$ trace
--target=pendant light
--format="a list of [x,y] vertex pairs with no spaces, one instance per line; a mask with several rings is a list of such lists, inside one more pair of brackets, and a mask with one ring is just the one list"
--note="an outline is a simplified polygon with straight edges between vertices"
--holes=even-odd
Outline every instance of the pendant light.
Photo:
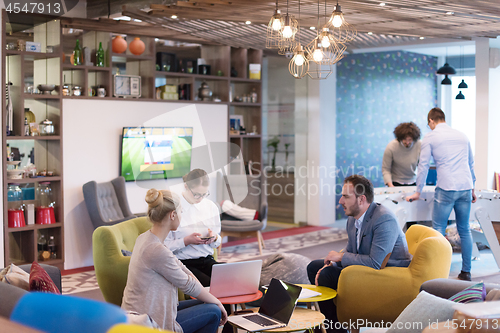
[[322,38],[319,24],[320,20],[320,16],[319,12],[320,4],[318,0],[318,29],[317,35],[306,47],[308,53],[309,65],[309,70],[307,74],[313,79],[326,79],[332,72],[332,64],[330,58],[331,54],[325,52],[324,48],[322,47],[321,38]]
[[442,85],[451,85],[452,82],[451,81],[448,77],[448,75],[445,75],[445,77],[441,82]]
[[267,28],[266,43],[266,48],[273,49],[279,49],[280,32],[284,26],[284,20],[280,10],[278,8],[278,1],[276,1],[276,8],[273,15],[270,20]]
[[[462,78],[464,75],[464,69],[463,50],[463,46],[461,46],[460,63],[461,70],[462,76],[461,74]],[[463,78],[462,80],[462,81],[458,86],[459,89],[463,89],[468,88],[467,84],[465,82]],[[461,90],[460,90],[456,97],[456,99],[461,99],[461,100],[465,99],[465,96],[463,95]]]
[[[323,48],[323,53],[332,65],[336,63],[344,57],[344,53],[346,49],[346,45],[337,41],[331,32],[327,22],[325,22],[321,32],[319,38],[321,45],[322,50]],[[326,21],[327,13],[326,0],[325,1],[325,21]]]
[[465,97],[460,90],[458,95],[457,93],[456,99],[463,100],[465,99]]
[[357,31],[352,25],[348,24],[344,17],[343,13],[339,4],[337,0],[337,3],[333,12],[329,20],[328,24],[331,31],[336,40],[341,43],[346,43],[351,41],[355,39],[357,35]]
[[293,52],[296,46],[295,40],[295,36],[298,30],[298,22],[293,15],[288,14],[288,0],[287,1],[287,12],[284,18],[283,27],[280,31],[279,45],[279,49],[278,53],[281,55],[285,55],[289,54]]
[[[300,27],[297,33],[298,39],[294,52],[294,57],[290,60],[289,65],[289,71],[292,76],[297,79],[300,79],[306,75],[309,69],[309,61],[306,56],[303,48],[300,42]],[[300,0],[299,1],[299,24],[300,22]]]
[[[448,77],[448,75],[452,75],[456,74],[456,70],[452,67],[446,62],[445,64],[436,71],[436,74],[445,75],[445,77],[441,82],[442,85],[451,85],[452,82],[451,81]],[[447,46],[446,49],[446,55],[445,62],[447,59]]]

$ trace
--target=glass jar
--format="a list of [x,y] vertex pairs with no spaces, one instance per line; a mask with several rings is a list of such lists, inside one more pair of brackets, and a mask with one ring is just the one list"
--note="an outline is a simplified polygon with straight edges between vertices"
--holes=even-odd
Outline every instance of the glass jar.
[[36,209],[35,224],[49,224],[56,223],[55,214],[54,210],[55,202],[53,201],[52,190],[49,182],[43,182],[38,184],[36,191]]
[[72,89],[72,95],[75,96],[81,96],[81,87],[79,86],[74,86]]
[[24,211],[23,198],[23,193],[21,189],[18,184],[9,184],[7,189],[8,193],[8,228],[24,227],[25,225]]
[[40,123],[40,134],[43,135],[53,135],[54,133],[54,127],[53,122],[48,119],[46,119]]

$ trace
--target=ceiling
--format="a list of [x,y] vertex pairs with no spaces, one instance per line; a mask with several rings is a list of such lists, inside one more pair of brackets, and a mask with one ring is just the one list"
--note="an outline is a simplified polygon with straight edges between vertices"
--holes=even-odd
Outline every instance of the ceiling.
[[[500,35],[500,0],[450,0],[446,1],[432,0],[386,0],[339,0],[346,21],[358,30],[357,38],[347,45],[349,50],[379,47],[426,44],[440,42],[461,42],[469,45],[474,37],[495,38]],[[87,18],[115,16],[126,16],[142,21],[139,24],[154,31],[162,30],[170,39],[196,42],[217,43],[239,47],[265,48],[266,28],[276,6],[276,1],[256,0],[159,0],[155,1],[135,0],[109,0],[109,11],[108,1],[98,0],[87,0]],[[317,33],[309,28],[318,25],[318,1],[310,0],[300,0],[300,13],[301,39],[308,40],[313,39]],[[319,9],[320,27],[333,10],[336,2],[331,0],[324,0],[320,0]],[[288,11],[299,19],[299,0],[279,0],[278,7],[283,12]],[[449,51],[435,47],[428,50],[440,56]],[[457,47],[458,52],[463,52],[463,48]],[[171,15],[177,15],[177,19],[172,19]],[[251,24],[244,23],[251,20]],[[468,52],[474,49],[468,48]]]

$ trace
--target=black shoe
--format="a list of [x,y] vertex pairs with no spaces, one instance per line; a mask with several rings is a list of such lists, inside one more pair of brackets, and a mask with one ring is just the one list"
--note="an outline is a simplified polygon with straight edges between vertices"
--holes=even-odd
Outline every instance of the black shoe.
[[458,279],[467,281],[471,281],[471,273],[469,272],[460,271],[462,272],[458,275]]

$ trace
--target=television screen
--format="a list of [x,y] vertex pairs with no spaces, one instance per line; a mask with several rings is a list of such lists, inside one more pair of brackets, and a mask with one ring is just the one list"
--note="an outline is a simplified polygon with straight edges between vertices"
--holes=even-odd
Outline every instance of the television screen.
[[193,128],[189,127],[124,127],[122,138],[121,171],[121,175],[128,181],[160,179],[177,178],[181,177],[190,171],[191,161],[192,138]]

